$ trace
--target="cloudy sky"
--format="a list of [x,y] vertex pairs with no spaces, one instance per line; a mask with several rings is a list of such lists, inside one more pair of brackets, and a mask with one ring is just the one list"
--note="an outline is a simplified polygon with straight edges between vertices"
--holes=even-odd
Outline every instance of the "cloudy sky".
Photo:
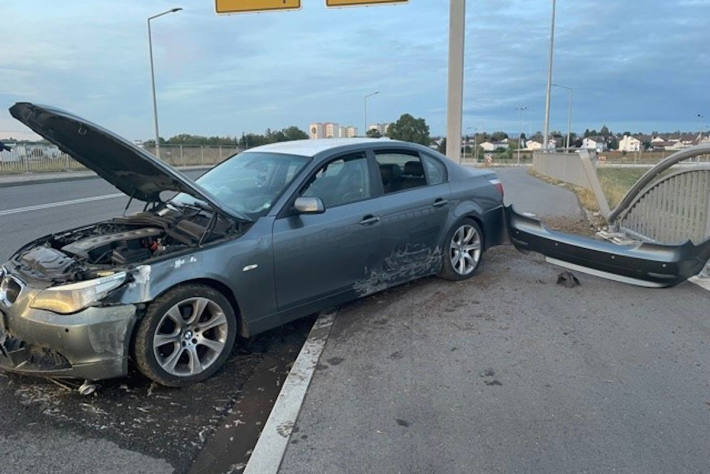
[[[310,121],[331,121],[363,127],[363,95],[378,89],[381,94],[370,99],[368,121],[392,121],[405,112],[427,119],[433,134],[445,133],[449,0],[412,0],[406,5],[326,10],[323,0],[303,0],[301,11],[221,16],[215,14],[212,0],[75,0],[51,1],[1,0],[0,5],[0,137],[29,135],[6,111],[12,103],[23,100],[60,106],[133,139],[149,139],[153,133],[146,23],[146,17],[177,5],[185,9],[152,22],[161,132],[165,138],[181,132],[208,135],[233,135],[295,125],[305,129]],[[710,123],[710,0],[628,0],[622,1],[558,0],[554,82],[574,87],[573,130],[608,126],[615,131],[696,130]],[[526,106],[523,129],[529,133],[543,128],[550,0],[467,0],[464,129],[501,130],[516,133],[520,129],[519,106]],[[552,129],[567,129],[567,91],[554,89],[552,104]]]

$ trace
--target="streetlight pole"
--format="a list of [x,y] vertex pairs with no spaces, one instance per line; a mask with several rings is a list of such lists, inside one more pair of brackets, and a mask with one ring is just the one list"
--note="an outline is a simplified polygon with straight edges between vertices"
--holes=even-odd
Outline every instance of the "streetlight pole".
[[523,123],[523,112],[527,110],[527,106],[520,106],[515,109],[519,111],[520,123],[520,128],[518,144],[517,157],[517,163],[519,166],[520,162],[520,154],[522,145]]
[[154,118],[155,136],[155,146],[156,156],[160,158],[159,127],[158,124],[158,117],[155,84],[154,65],[152,45],[152,40],[151,25],[150,21],[164,15],[181,11],[182,8],[177,7],[152,16],[147,19],[150,63],[151,76],[152,94]]
[[551,84],[554,86],[560,88],[566,89],[568,92],[568,130],[566,146],[568,153],[570,149],[571,127],[572,102],[573,98],[573,88],[562,85],[556,84]]
[[704,115],[700,113],[698,113],[697,115],[699,122],[700,127],[699,137],[699,141],[698,143],[699,145],[702,138],[704,126]]
[[362,136],[367,136],[367,102],[368,98],[373,96],[379,94],[379,91],[375,91],[371,93],[364,96],[364,131],[364,135]]
[[554,41],[555,17],[556,0],[552,0],[551,30],[550,39],[550,44],[548,64],[548,70],[546,92],[545,116],[543,148],[546,153],[548,151],[549,135],[550,104],[551,94],[552,76]]
[[[468,127],[466,127],[466,130],[473,130],[473,151],[474,165],[475,165],[476,143],[476,132],[478,132],[478,128]],[[468,132],[466,135],[466,140],[464,141],[463,150],[463,158],[465,162],[466,160],[466,146],[468,143]]]

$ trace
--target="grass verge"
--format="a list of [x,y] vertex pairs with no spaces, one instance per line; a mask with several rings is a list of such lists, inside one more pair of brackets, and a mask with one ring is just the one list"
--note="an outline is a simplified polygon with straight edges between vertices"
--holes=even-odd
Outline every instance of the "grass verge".
[[[610,208],[614,208],[621,200],[634,183],[649,169],[647,168],[598,168],[597,172],[602,190],[608,201]],[[531,167],[529,174],[548,183],[558,185],[564,185],[577,194],[581,205],[587,210],[593,212],[599,212],[599,207],[595,195],[590,189],[570,184],[541,174],[535,171]]]

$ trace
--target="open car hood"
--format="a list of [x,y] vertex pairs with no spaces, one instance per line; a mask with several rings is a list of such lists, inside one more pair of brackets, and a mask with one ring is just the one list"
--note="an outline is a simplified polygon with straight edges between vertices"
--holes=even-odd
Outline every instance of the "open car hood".
[[[160,201],[160,193],[164,191],[184,192],[228,214],[235,214],[219,204],[216,198],[182,173],[147,152],[115,134],[99,126],[65,111],[50,106],[38,105],[25,102],[18,102],[9,109],[11,115],[26,125],[38,134],[56,145],[63,151],[129,196],[142,201],[155,202]],[[234,216],[246,220],[244,216]]]

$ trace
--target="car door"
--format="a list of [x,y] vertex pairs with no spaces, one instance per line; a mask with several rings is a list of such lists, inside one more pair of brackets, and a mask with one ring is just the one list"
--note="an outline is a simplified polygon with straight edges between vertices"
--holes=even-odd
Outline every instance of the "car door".
[[436,159],[427,155],[421,155],[416,151],[404,149],[373,150],[375,162],[379,172],[383,194],[375,200],[382,224],[383,278],[382,286],[389,286],[438,271],[441,263],[442,250],[440,244],[446,231],[445,227],[450,209],[448,200],[449,188],[446,178],[446,167]]
[[321,198],[326,211],[318,214],[298,214],[291,212],[275,220],[273,231],[275,282],[279,310],[286,311],[309,305],[320,300],[351,292],[354,286],[366,279],[380,259],[381,226],[379,217],[372,209],[372,198],[376,192],[370,160],[366,152],[356,152],[330,159],[306,180],[293,199],[299,196]]

